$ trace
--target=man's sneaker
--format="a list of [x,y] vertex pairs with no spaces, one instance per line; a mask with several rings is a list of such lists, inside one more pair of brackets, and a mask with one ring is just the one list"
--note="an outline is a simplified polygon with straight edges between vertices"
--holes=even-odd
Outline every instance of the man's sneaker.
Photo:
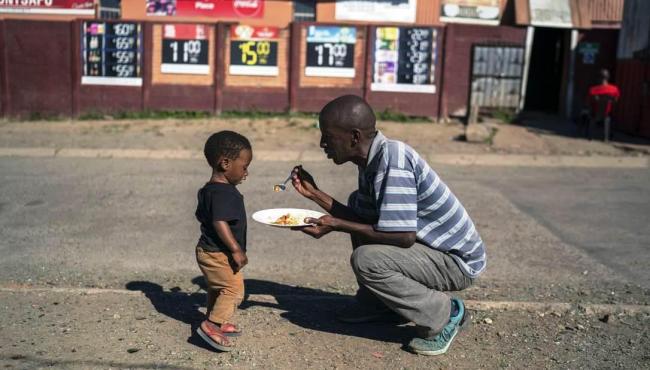
[[458,308],[457,315],[451,316],[448,323],[441,332],[430,338],[415,338],[409,343],[408,348],[417,354],[433,356],[434,355],[440,355],[446,353],[451,344],[460,330],[465,328],[469,325],[470,319],[462,300],[456,298],[452,298],[452,304],[456,304]]
[[405,323],[409,321],[405,319],[398,314],[386,307],[382,308],[378,308],[372,307],[355,302],[354,302],[337,313],[336,317],[340,322],[355,324],[359,323],[382,322]]
[[234,344],[227,338],[217,325],[205,319],[197,329],[197,334],[209,344],[209,345],[218,350],[227,352],[232,350],[234,348]]

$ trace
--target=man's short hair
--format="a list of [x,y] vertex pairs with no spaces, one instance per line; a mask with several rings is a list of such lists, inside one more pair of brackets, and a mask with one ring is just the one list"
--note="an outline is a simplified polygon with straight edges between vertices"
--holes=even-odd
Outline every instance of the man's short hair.
[[374,132],[376,123],[376,117],[370,105],[361,97],[354,95],[344,95],[332,100],[323,107],[319,115],[319,122],[322,124],[326,122],[342,128],[351,128]]
[[251,150],[251,145],[248,139],[244,136],[233,131],[224,130],[211,135],[206,142],[204,148],[204,154],[209,165],[213,168],[217,168],[219,159],[223,157],[235,160],[239,155],[240,151],[246,149]]

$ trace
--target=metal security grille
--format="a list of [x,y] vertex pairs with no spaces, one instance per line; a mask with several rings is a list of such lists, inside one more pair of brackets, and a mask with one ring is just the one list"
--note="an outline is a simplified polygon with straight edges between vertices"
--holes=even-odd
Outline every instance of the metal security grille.
[[472,52],[470,107],[475,108],[518,108],[521,95],[521,89],[524,60],[524,47],[520,46],[488,45],[474,45]]

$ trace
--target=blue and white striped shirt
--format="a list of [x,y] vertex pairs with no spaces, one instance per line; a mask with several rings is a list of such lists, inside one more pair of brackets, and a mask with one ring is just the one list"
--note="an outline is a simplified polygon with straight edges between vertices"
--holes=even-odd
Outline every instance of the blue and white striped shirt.
[[415,150],[402,142],[387,139],[379,130],[371,146],[366,168],[359,167],[359,190],[350,205],[361,218],[372,224],[377,231],[392,232],[416,232],[418,242],[451,255],[457,262],[467,276],[474,278],[484,271],[486,264],[485,247],[472,221],[464,208],[450,190]]

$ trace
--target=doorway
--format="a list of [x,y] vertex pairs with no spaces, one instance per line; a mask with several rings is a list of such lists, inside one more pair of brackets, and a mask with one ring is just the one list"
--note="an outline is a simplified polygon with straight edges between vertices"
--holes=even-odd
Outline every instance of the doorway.
[[564,29],[548,28],[535,28],[533,41],[524,109],[528,110],[539,111],[551,113],[557,113],[560,106],[562,80],[564,74],[565,56],[567,47],[566,33]]

